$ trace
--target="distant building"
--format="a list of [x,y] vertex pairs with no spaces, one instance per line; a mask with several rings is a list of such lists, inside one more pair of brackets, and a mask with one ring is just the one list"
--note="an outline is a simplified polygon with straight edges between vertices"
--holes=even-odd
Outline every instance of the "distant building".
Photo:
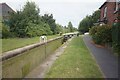
[[15,11],[5,3],[0,3],[0,20],[5,21],[7,21],[8,20],[10,15],[8,14],[12,13],[16,12]]
[[101,14],[99,22],[105,24],[112,25],[115,19],[118,19],[118,16],[120,16],[120,0],[108,0],[99,8],[101,13],[100,12],[100,16]]

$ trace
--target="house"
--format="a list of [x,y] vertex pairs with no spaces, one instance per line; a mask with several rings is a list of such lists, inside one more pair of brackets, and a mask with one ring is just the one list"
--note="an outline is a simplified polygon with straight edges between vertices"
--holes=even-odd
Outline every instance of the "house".
[[3,21],[7,21],[9,19],[10,13],[14,13],[15,11],[5,3],[0,3],[0,20]]
[[101,13],[100,14],[100,18],[99,22],[103,24],[105,24],[112,25],[115,19],[118,19],[118,16],[120,16],[120,0],[107,0],[107,1],[103,3],[105,4],[101,5],[100,9],[99,7]]

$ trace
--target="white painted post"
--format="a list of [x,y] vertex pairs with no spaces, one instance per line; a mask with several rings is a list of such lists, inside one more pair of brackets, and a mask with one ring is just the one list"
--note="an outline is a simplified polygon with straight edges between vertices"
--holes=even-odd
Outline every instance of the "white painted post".
[[46,49],[47,41],[47,37],[45,36],[41,36],[40,38],[40,42],[45,42],[44,47],[45,45],[45,59],[46,57],[46,53],[47,55]]
[[47,42],[47,37],[45,36],[40,36],[40,42]]

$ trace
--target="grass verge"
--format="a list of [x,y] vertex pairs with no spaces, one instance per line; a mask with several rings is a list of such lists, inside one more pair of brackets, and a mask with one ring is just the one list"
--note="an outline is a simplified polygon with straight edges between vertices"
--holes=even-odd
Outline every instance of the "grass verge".
[[[18,48],[28,45],[39,42],[39,37],[35,37],[31,38],[15,38],[5,39],[0,39],[1,40],[2,40],[2,52],[4,52]],[[48,39],[50,39],[60,36],[58,35],[54,35],[50,36],[47,36]]]
[[83,41],[82,37],[77,37],[73,39],[64,52],[55,62],[52,66],[48,72],[47,72],[45,77],[48,78],[103,78],[103,76],[101,72],[98,67],[98,66],[96,62],[90,54],[90,53]]

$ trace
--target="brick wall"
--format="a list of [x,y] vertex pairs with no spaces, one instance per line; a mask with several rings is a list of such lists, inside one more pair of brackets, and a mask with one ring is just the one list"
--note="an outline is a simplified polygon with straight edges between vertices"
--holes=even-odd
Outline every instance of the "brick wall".
[[[106,20],[107,18],[107,23],[108,25],[112,25],[112,24],[117,17],[118,16],[118,12],[114,13],[115,11],[116,3],[114,2],[107,2],[103,5],[102,6],[100,9],[101,13],[100,20],[103,20],[104,16],[104,10],[106,6],[107,8],[107,15]],[[120,6],[120,5],[119,4],[119,6]]]

